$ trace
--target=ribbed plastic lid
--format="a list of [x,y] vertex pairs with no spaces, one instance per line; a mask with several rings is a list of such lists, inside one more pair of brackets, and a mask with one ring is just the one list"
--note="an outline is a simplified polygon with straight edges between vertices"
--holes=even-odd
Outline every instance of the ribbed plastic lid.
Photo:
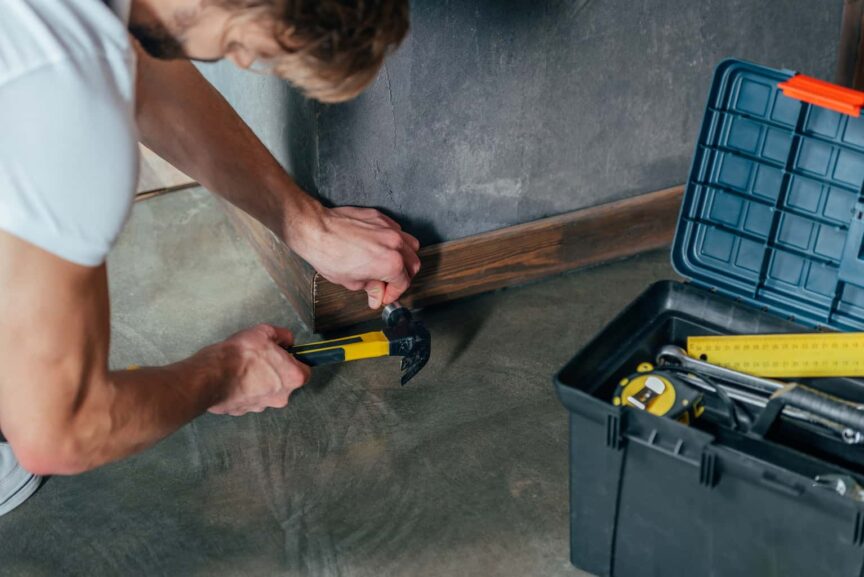
[[827,326],[843,330],[864,330],[864,230],[862,188],[864,181],[864,118],[853,116],[859,97],[864,103],[864,94],[784,71],[735,60],[726,60],[716,70],[685,193],[672,252],[673,265],[679,273],[702,285],[812,326]]

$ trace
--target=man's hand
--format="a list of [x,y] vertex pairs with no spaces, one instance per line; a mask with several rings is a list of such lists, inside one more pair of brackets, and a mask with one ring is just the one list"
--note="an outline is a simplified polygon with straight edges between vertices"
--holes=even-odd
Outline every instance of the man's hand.
[[108,371],[110,319],[106,266],[84,267],[64,260],[10,234],[0,231],[0,388],[0,426],[22,466],[34,474],[76,474],[141,451],[205,411],[238,414],[286,405],[290,393],[305,382],[311,372],[278,345],[292,343],[291,331],[267,325],[256,326],[171,365],[118,371]]
[[420,261],[417,254],[420,245],[417,239],[402,230],[399,224],[377,210],[357,207],[341,207],[332,209],[323,209],[318,218],[308,218],[294,224],[286,233],[286,239],[293,250],[308,262],[327,280],[353,290],[364,290],[368,293],[369,307],[374,308],[389,304],[398,299],[408,288],[412,279],[420,269]]
[[401,231],[397,223],[375,210],[349,207],[326,209],[299,187],[228,104],[189,62],[157,60],[138,50],[137,119],[141,142],[206,187],[257,219],[288,243],[295,252],[306,260],[324,277],[351,290],[366,289],[372,309],[391,303],[404,292],[419,268],[417,239]]
[[281,408],[287,405],[291,393],[305,384],[311,373],[310,367],[298,361],[281,347],[293,344],[293,335],[288,329],[263,324],[240,332],[214,347],[226,350],[228,357],[236,359],[236,366],[229,372],[225,398],[208,410],[212,413],[238,416],[250,412],[261,412],[268,407]]

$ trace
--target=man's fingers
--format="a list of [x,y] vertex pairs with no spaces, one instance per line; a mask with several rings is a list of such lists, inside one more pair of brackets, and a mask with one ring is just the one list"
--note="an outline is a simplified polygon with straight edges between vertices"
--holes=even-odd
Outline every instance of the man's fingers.
[[276,343],[286,346],[291,346],[294,342],[294,337],[292,331],[286,328],[273,325],[271,325],[276,337]]
[[408,272],[410,277],[413,278],[421,268],[421,261],[415,252],[406,247],[401,252],[406,269]]
[[372,309],[376,309],[381,307],[384,298],[385,290],[385,283],[379,280],[374,280],[366,282],[364,289],[367,293],[368,299],[368,306]]
[[391,226],[398,231],[402,231],[401,225],[396,221],[383,213],[379,212],[378,217],[387,224]]
[[406,291],[410,284],[410,277],[407,271],[403,269],[399,276],[387,283],[382,302],[384,305],[388,305],[400,298],[402,294]]
[[364,289],[366,283],[362,281],[346,280],[341,282],[337,282],[330,279],[326,279],[336,284],[340,284],[350,291],[358,291]]
[[[293,355],[289,353],[280,347],[277,352],[280,356],[283,362],[279,364],[277,370],[284,389],[291,391],[305,384],[311,376],[311,367],[300,361]],[[299,380],[301,381],[299,385],[293,386]]]
[[304,363],[303,363],[292,356],[291,360],[294,366],[295,370],[299,371],[302,379],[302,384],[301,386],[306,384],[310,378],[312,373],[312,368]]
[[405,240],[406,244],[412,248],[415,252],[419,250],[420,246],[420,243],[418,239],[406,232],[401,233]]
[[290,394],[291,393],[285,393],[274,395],[268,398],[266,402],[266,406],[272,408],[284,408],[289,402]]

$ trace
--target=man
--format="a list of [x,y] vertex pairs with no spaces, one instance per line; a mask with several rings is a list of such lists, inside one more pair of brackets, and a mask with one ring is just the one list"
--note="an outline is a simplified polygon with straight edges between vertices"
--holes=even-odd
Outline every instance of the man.
[[187,60],[229,59],[242,68],[263,67],[287,79],[311,97],[332,103],[352,98],[373,80],[385,56],[397,46],[408,29],[407,0],[3,0],[0,10],[0,332],[0,430],[8,443],[0,443],[0,515],[22,503],[39,485],[38,475],[79,473],[146,449],[205,411],[233,416],[286,405],[291,392],[304,384],[310,371],[280,347],[293,341],[288,329],[266,325],[255,326],[173,365],[129,371],[108,371],[109,299],[104,260],[129,214],[137,176],[137,138],[208,188],[259,219],[325,277],[352,290],[366,290],[372,308],[398,299],[419,269],[418,242],[387,217],[372,209],[343,207],[330,210],[300,190],[235,113]]

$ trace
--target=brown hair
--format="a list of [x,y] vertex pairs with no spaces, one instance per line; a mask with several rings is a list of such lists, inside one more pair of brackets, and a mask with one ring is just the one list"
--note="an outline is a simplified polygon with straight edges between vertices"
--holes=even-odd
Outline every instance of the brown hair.
[[271,60],[273,72],[292,83],[309,97],[325,102],[341,102],[357,96],[376,76],[385,58],[398,47],[409,29],[409,0],[239,0],[230,0],[234,5],[243,4],[265,10],[275,23],[274,33],[284,52]]

